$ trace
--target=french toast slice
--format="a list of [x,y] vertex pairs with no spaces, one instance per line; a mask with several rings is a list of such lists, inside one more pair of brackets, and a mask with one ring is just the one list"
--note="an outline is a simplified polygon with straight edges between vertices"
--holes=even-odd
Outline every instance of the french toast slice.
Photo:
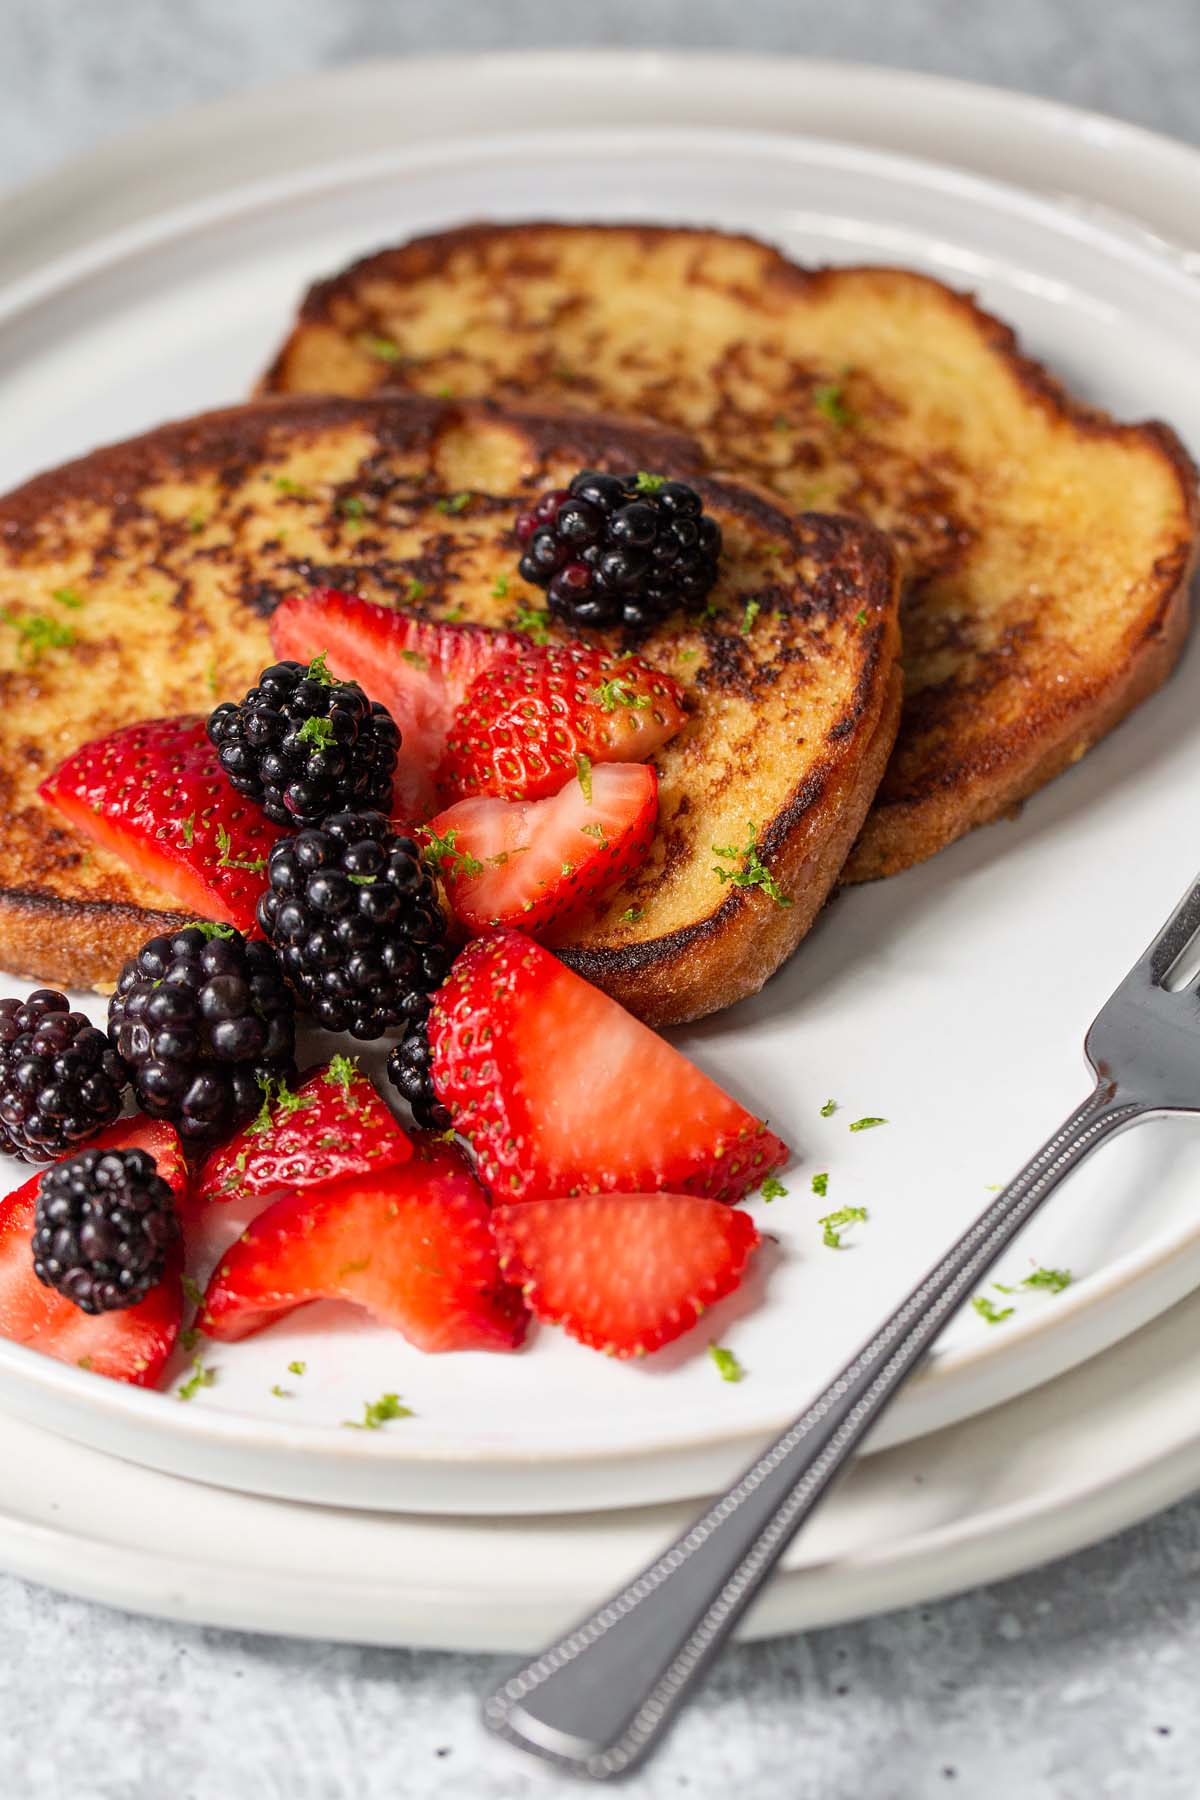
[[890,267],[803,269],[754,239],[685,228],[550,224],[482,225],[439,233],[369,257],[313,288],[262,386],[268,392],[438,391],[653,417],[696,435],[712,467],[771,488],[793,508],[854,511],[890,532],[902,552],[906,582],[902,613],[905,701],[897,747],[842,879],[857,881],[900,871],[1013,807],[1077,758],[1168,676],[1184,642],[1198,519],[1195,472],[1177,438],[1162,424],[1121,425],[1073,400],[1043,369],[1020,353],[1012,332],[965,296],[922,274]]
[[[898,725],[898,561],[885,536],[855,519],[788,515],[768,496],[694,473],[699,453],[686,437],[579,414],[521,416],[409,397],[270,400],[165,427],[37,478],[0,502],[0,786],[7,821],[0,847],[0,967],[58,982],[104,985],[148,935],[179,923],[176,908],[101,847],[89,847],[37,795],[37,784],[80,743],[145,717],[207,711],[221,699],[241,696],[271,659],[267,620],[285,594],[315,586],[341,588],[433,618],[513,625],[519,601],[541,600],[516,579],[515,514],[585,465],[687,475],[723,528],[726,548],[708,616],[670,623],[636,642],[641,655],[677,676],[688,696],[687,724],[659,753],[660,822],[650,860],[598,919],[568,935],[559,952],[644,1017],[659,1024],[698,1016],[755,991],[797,944],[832,886],[882,773]],[[750,832],[785,905],[760,886],[721,879],[751,873]]]

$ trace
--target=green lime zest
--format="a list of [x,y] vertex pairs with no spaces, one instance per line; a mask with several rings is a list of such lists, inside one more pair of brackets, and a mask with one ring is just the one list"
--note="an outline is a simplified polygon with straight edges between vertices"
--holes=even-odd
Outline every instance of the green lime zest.
[[304,721],[297,734],[298,741],[312,748],[322,750],[332,747],[335,742],[335,732],[331,721],[327,718],[314,715]]
[[513,623],[513,627],[529,636],[539,647],[548,644],[550,640],[550,616],[547,610],[518,604]]
[[452,828],[442,837],[427,827],[424,855],[450,880],[472,879],[482,873],[483,864],[470,854],[457,848],[457,828]]
[[784,895],[774,877],[761,858],[757,844],[756,825],[750,822],[748,840],[744,847],[712,847],[714,855],[740,865],[732,870],[714,864],[713,870],[723,885],[729,883],[739,888],[760,887],[778,907],[791,907],[794,903],[792,899]]
[[1061,1292],[1072,1283],[1073,1277],[1069,1270],[1040,1267],[1023,1279],[1021,1285],[1028,1288],[1045,1289],[1056,1294]]
[[386,336],[362,331],[356,338],[357,345],[368,354],[383,362],[391,364],[401,360],[402,354],[400,347],[395,340]]
[[265,858],[248,859],[238,858],[230,856],[231,844],[230,834],[224,824],[218,822],[216,829],[216,842],[219,853],[218,867],[243,869],[252,872],[262,872],[266,866]]
[[216,1380],[216,1370],[203,1364],[200,1358],[196,1357],[193,1361],[193,1374],[177,1388],[177,1398],[181,1401],[190,1401],[201,1389],[213,1386]]
[[841,384],[829,383],[816,386],[812,394],[813,403],[819,413],[838,429],[848,428],[857,423],[857,415],[847,403]]
[[46,650],[72,648],[77,641],[75,631],[68,625],[42,614],[19,614],[7,609],[0,617],[17,634],[19,659],[30,665],[36,664]]
[[274,1129],[277,1124],[297,1111],[316,1104],[316,1095],[300,1095],[292,1091],[283,1077],[278,1078],[260,1074],[256,1079],[263,1097],[259,1112],[246,1128],[248,1135],[261,1135]]
[[823,1242],[825,1246],[836,1250],[843,1248],[841,1234],[844,1229],[858,1223],[865,1222],[868,1218],[867,1208],[859,1206],[845,1206],[819,1219],[818,1223],[823,1227]]
[[603,712],[612,713],[620,706],[633,709],[648,709],[651,705],[650,695],[634,694],[627,677],[614,677],[603,682],[593,692],[595,700]]
[[345,1094],[349,1094],[352,1084],[361,1077],[357,1060],[338,1052],[331,1059],[322,1079],[332,1085],[340,1086]]
[[366,1430],[380,1430],[388,1421],[415,1416],[411,1409],[402,1403],[396,1393],[384,1393],[377,1401],[365,1403],[363,1420],[343,1421],[347,1428]]
[[745,1373],[735,1353],[727,1348],[711,1343],[708,1348],[710,1357],[723,1381],[734,1383],[741,1381]]

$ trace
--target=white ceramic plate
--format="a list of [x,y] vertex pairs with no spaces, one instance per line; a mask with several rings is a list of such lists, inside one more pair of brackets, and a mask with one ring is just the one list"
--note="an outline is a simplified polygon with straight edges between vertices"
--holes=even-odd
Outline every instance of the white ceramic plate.
[[[0,1567],[75,1595],[190,1623],[391,1645],[520,1652],[538,1649],[659,1552],[690,1517],[686,1505],[508,1519],[389,1516],[223,1492],[121,1462],[13,1420],[0,1417]],[[1194,1296],[1111,1350],[1046,1387],[959,1425],[859,1461],[789,1552],[742,1635],[765,1636],[814,1627],[935,1598],[1080,1548],[1182,1497],[1200,1481],[1200,1297]]]
[[[12,1411],[121,1454],[217,1482],[343,1504],[494,1512],[630,1504],[698,1492],[722,1481],[844,1356],[1082,1093],[1082,1028],[1192,874],[1195,851],[1183,833],[1199,733],[1194,654],[1167,691],[1010,825],[994,827],[901,879],[843,896],[786,971],[755,1001],[680,1036],[688,1053],[782,1128],[799,1153],[787,1198],[759,1211],[780,1242],[755,1289],[712,1313],[706,1334],[735,1348],[749,1375],[738,1387],[720,1383],[709,1361],[681,1350],[636,1367],[615,1366],[547,1331],[520,1358],[422,1358],[398,1339],[328,1309],[297,1315],[251,1342],[211,1352],[218,1382],[189,1405],[121,1388],[0,1345],[0,1399]],[[467,216],[584,215],[707,220],[762,232],[807,260],[900,259],[974,287],[1086,396],[1121,413],[1161,412],[1200,444],[1200,348],[1194,332],[1196,290],[1180,261],[1134,229],[930,164],[808,139],[696,130],[588,129],[404,147],[402,136],[456,69],[371,71],[176,122],[189,153],[175,208],[155,141],[156,215],[123,214],[114,236],[94,238],[89,174],[42,185],[52,264],[19,251],[0,301],[0,405],[13,428],[0,448],[0,486],[102,440],[243,394],[269,354],[303,284],[373,244]],[[1129,1136],[1084,1172],[1014,1253],[1003,1279],[1039,1262],[1073,1269],[1077,1284],[1061,1298],[1031,1295],[1001,1328],[963,1316],[889,1417],[879,1444],[935,1428],[1055,1375],[1170,1304],[1200,1279],[1200,1235],[1191,1222],[1200,1137],[1159,1125]],[[417,1417],[370,1437],[341,1428],[384,1388],[401,1391]],[[848,1202],[868,1205],[871,1221],[841,1255],[821,1247],[817,1214]],[[368,145],[365,158],[314,161],[309,122],[317,95],[323,131],[340,118],[342,151]],[[17,198],[0,238],[37,241],[38,209]],[[310,1371],[286,1401],[270,1394],[297,1355]],[[851,1136],[846,1125],[862,1113],[886,1115],[886,1128]],[[266,165],[269,178],[230,189],[228,171]],[[207,198],[193,177],[205,145],[216,173]],[[828,1202],[807,1191],[814,1171],[829,1171]],[[655,58],[642,77],[665,81],[672,65]],[[621,118],[611,83],[606,117]]]

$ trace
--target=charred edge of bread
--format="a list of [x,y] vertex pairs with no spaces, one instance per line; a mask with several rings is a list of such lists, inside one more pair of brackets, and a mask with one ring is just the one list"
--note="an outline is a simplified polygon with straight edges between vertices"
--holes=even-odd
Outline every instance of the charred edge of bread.
[[[897,554],[884,534],[857,521],[828,516],[821,523],[854,530],[862,546],[864,583],[880,600],[856,688],[844,714],[827,736],[831,747],[760,833],[762,852],[791,906],[780,906],[759,888],[731,888],[709,915],[675,931],[620,947],[559,946],[555,954],[649,1023],[661,1027],[689,1022],[755,994],[795,951],[825,903],[867,815],[896,738],[902,701],[898,613],[900,574]],[[847,611],[857,612],[863,594],[859,590],[847,602]]]
[[807,934],[838,881],[847,852],[863,822],[894,744],[900,717],[902,680],[897,663],[876,685],[870,706],[877,716],[868,744],[855,764],[824,764],[776,817],[761,841],[782,890],[796,897],[791,907],[782,908],[756,888],[733,889],[709,917],[681,930],[620,949],[561,947],[554,952],[566,963],[650,1024],[660,1028],[689,1022],[753,996],[781,968]]
[[[1195,542],[1155,567],[1159,598],[1151,620],[1139,632],[1123,660],[1118,679],[1094,682],[1069,705],[1043,705],[1008,731],[994,756],[961,759],[943,771],[936,785],[894,801],[877,801],[846,861],[840,880],[847,885],[888,877],[920,863],[979,826],[1012,816],[1024,801],[1077,762],[1169,678],[1183,652],[1190,628],[1191,582],[1198,562]],[[998,784],[997,767],[1004,769],[1004,780]]]
[[11,974],[66,987],[111,991],[124,963],[152,936],[176,932],[194,918],[193,914],[145,909],[125,903],[93,900],[65,900],[30,889],[0,889],[0,911],[4,948],[4,965]]

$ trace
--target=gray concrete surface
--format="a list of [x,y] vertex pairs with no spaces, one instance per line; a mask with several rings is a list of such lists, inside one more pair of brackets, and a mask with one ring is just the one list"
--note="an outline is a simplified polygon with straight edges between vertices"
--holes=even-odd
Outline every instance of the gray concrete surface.
[[[636,1800],[707,1800],[739,1790],[756,1800],[914,1800],[962,1793],[974,1800],[1195,1800],[1200,1793],[1200,1501],[1193,1501],[1057,1566],[941,1604],[731,1654],[651,1772],[623,1790]],[[602,44],[748,48],[834,56],[964,75],[1094,106],[1193,140],[1200,139],[1200,11],[1195,0],[1149,0],[1117,7],[1100,0],[741,0],[505,0],[171,0],[0,0],[0,183],[13,182],[151,116],[243,86],[364,56],[436,49]],[[185,1629],[130,1618],[0,1578],[0,1800],[519,1800],[527,1794],[579,1791],[500,1755],[477,1735],[474,1700],[492,1668],[486,1658],[363,1650]]]

